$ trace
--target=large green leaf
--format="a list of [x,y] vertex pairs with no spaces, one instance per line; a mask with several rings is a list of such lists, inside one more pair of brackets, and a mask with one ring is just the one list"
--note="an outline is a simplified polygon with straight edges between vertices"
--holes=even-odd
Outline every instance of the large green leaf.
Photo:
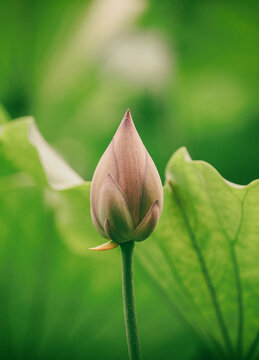
[[210,339],[213,344],[223,349],[228,358],[243,359],[246,353],[247,358],[255,356],[259,327],[259,268],[258,264],[259,244],[259,223],[258,219],[259,205],[259,180],[255,181],[244,187],[230,183],[223,179],[213,167],[203,161],[191,161],[186,149],[182,148],[175,153],[169,162],[166,170],[165,203],[162,216],[157,229],[148,241],[144,242],[143,247],[138,253],[143,263],[156,283],[161,289],[184,318],[206,338]]
[[[36,359],[57,358],[67,359],[71,358],[82,359],[88,358],[107,359],[113,356],[118,359],[126,357],[126,345],[123,327],[119,268],[120,264],[118,253],[114,253],[108,257],[104,254],[86,259],[71,252],[60,239],[56,230],[53,213],[44,202],[44,194],[35,186],[9,190],[0,192],[0,233],[1,237],[0,246],[0,290],[1,294],[0,301],[0,330],[1,358],[10,359],[25,359],[32,358]],[[98,345],[99,340],[107,351],[103,352]],[[119,339],[119,343],[113,341],[114,336]]]

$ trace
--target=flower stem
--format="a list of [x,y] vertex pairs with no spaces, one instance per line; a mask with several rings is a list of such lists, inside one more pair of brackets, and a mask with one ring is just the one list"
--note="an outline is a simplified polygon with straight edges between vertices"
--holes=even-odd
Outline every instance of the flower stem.
[[141,360],[140,348],[137,325],[136,313],[134,292],[133,275],[133,254],[135,242],[133,241],[129,241],[121,244],[122,262],[122,288],[123,294],[124,312],[124,316],[128,348],[129,358],[131,360]]

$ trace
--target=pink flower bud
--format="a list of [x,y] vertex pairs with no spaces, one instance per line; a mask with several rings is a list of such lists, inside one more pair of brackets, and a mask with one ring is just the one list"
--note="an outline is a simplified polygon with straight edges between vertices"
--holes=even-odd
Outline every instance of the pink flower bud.
[[155,227],[160,216],[163,204],[163,190],[160,178],[154,163],[141,140],[135,127],[129,109],[125,115],[113,139],[101,158],[95,171],[92,182],[91,191],[91,214],[93,222],[96,228],[103,237],[113,240],[113,248],[115,242],[118,244],[123,242],[132,241],[141,241],[146,239],[151,234]]

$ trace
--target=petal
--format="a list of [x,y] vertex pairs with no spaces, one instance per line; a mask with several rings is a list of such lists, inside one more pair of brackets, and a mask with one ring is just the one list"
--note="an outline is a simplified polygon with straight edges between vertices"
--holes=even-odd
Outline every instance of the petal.
[[113,240],[117,243],[121,243],[129,241],[129,239],[121,234],[109,221],[107,218],[104,224],[104,228],[106,233],[108,237],[109,238]]
[[103,251],[110,250],[115,248],[120,245],[119,244],[111,240],[103,244],[93,248],[89,248],[89,250],[96,251]]
[[137,227],[134,231],[132,235],[132,240],[137,241],[142,241],[149,237],[155,228],[157,223],[160,216],[159,200],[156,200],[151,207],[142,221]]
[[118,164],[118,183],[126,197],[132,210],[133,216],[137,225],[139,223],[140,207],[142,194],[142,190],[145,171],[146,157],[146,150],[140,138],[132,120],[130,113],[128,109],[114,137],[114,152],[117,164]]
[[127,200],[125,196],[118,185],[109,173],[105,178],[99,192],[97,200],[97,206],[96,210],[101,224],[105,223],[106,219],[109,219],[109,222],[123,234],[126,234],[134,230],[134,220]]
[[101,229],[103,233],[103,223],[101,223],[96,210],[96,203],[99,191],[102,184],[106,175],[110,173],[117,182],[118,176],[118,168],[117,166],[113,148],[114,146],[112,141],[102,156],[97,166],[93,176],[91,187],[90,201],[91,203],[91,212],[93,221],[98,231]]
[[142,196],[141,205],[140,220],[142,220],[147,213],[154,202],[154,201],[158,200],[158,205],[161,213],[163,205],[163,189],[160,177],[155,165],[152,159],[148,153],[146,155],[146,159],[145,176],[143,184]]

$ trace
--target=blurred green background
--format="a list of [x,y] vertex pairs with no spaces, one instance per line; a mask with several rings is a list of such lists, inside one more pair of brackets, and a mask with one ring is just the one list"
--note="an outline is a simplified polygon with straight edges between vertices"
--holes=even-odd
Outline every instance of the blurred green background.
[[[203,159],[215,166],[224,177],[233,182],[246,184],[259,176],[259,115],[257,98],[259,84],[258,47],[258,6],[256,2],[232,1],[157,1],[153,0],[39,1],[0,1],[0,101],[12,118],[33,115],[43,135],[84,179],[90,180],[97,163],[113,135],[127,108],[130,108],[135,124],[163,179],[165,166],[171,155],[179,146],[186,145],[193,159]],[[41,189],[1,191],[1,236],[3,240],[1,248],[1,309],[0,342],[3,359],[111,359],[122,359],[127,357],[120,294],[119,254],[104,254],[86,259],[70,251],[62,241],[53,224],[53,213],[43,202]],[[207,351],[196,336],[180,322],[160,296],[156,293],[141,269],[136,267],[136,286],[141,337],[145,359],[208,359]],[[4,176],[13,172],[3,161],[0,172]]]

